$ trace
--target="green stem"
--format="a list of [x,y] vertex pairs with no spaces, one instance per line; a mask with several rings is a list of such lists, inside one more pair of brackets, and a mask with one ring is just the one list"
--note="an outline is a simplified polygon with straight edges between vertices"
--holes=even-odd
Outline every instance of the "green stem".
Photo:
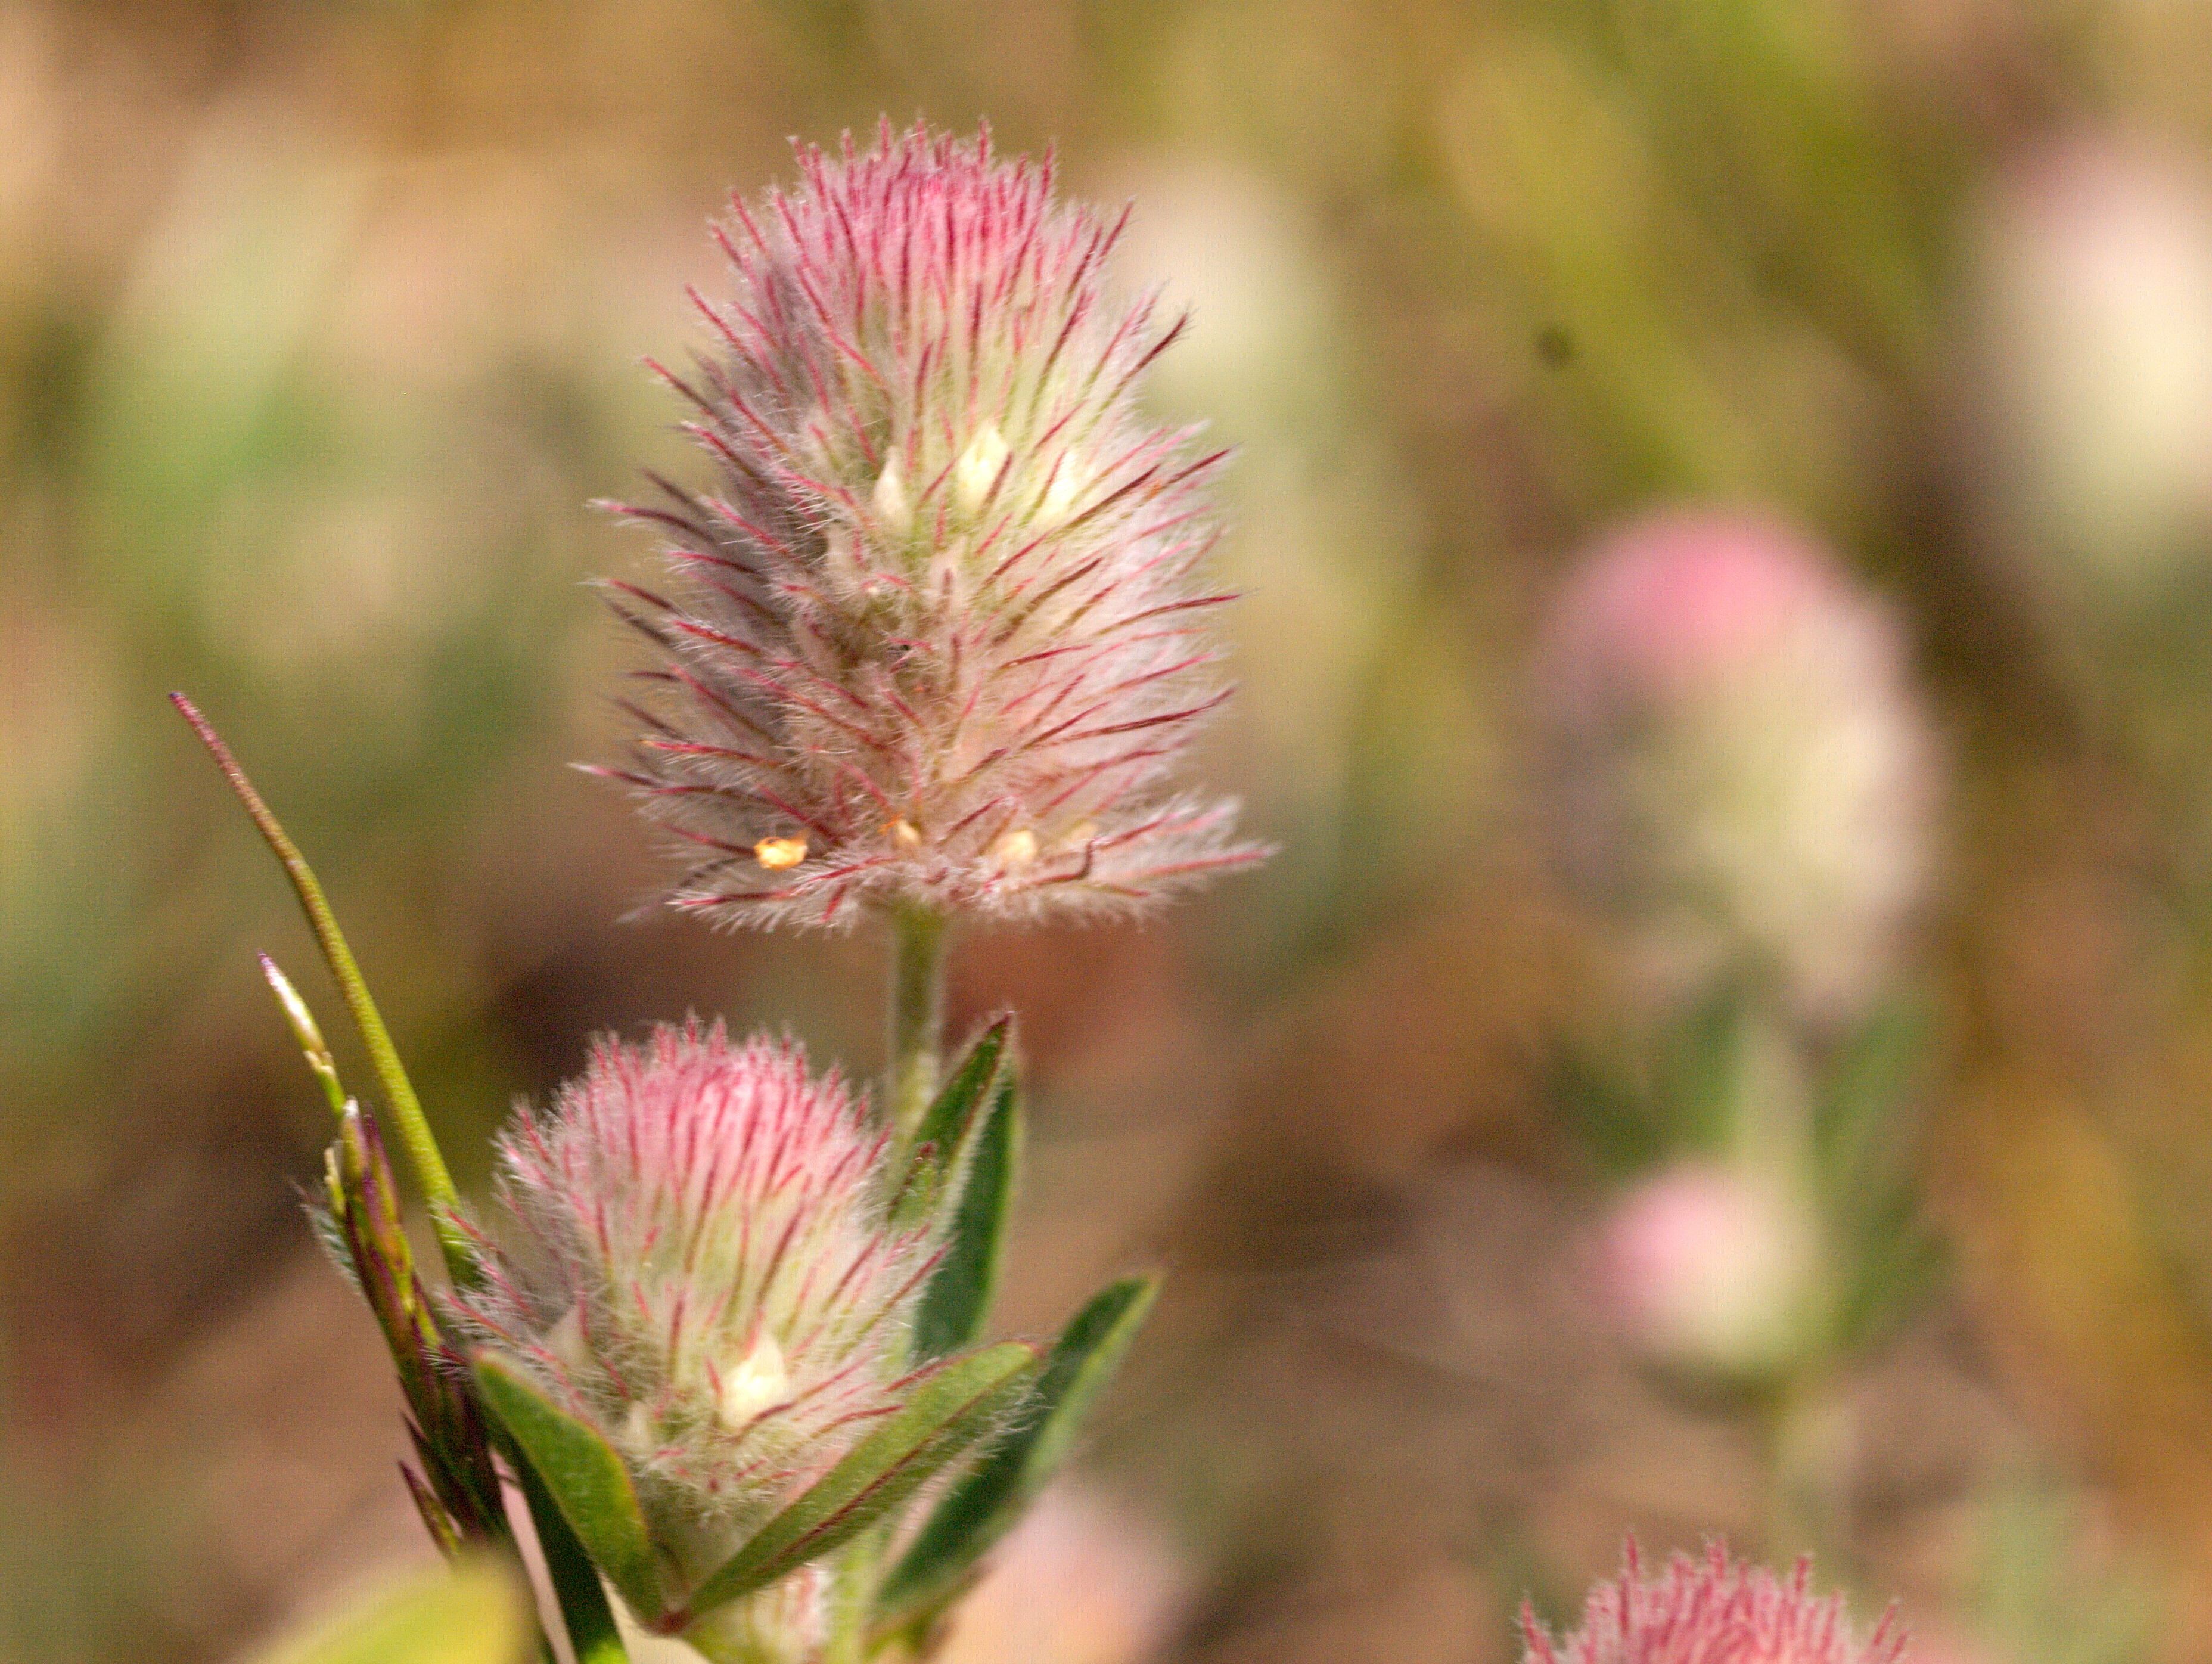
[[[943,1035],[949,916],[937,908],[908,905],[891,913],[892,962],[889,995],[888,1114],[901,1145],[911,1139],[939,1090],[943,1069]],[[830,1625],[823,1664],[863,1664],[868,1655],[867,1638],[885,1545],[882,1531],[864,1533],[836,1559]]]
[[1778,1189],[1789,1207],[1801,1211],[1814,1232],[1814,1291],[1802,1294],[1791,1351],[1754,1416],[1765,1485],[1765,1552],[1780,1564],[1808,1552],[1825,1560],[1834,1546],[1824,1483],[1825,1403],[1833,1357],[1831,1317],[1832,1244],[1821,1205],[1814,1125],[1814,1088],[1802,1042],[1771,1001],[1754,992],[1739,1017],[1729,1080],[1728,1156],[1740,1176]]
[[1835,1549],[1822,1479],[1824,1377],[1816,1365],[1796,1369],[1775,1387],[1771,1399],[1760,1408],[1757,1430],[1765,1488],[1764,1546],[1768,1559],[1784,1564],[1804,1554],[1826,1563]]
[[467,1240],[450,1222],[460,1200],[420,1104],[363,977],[313,871],[206,718],[185,695],[173,692],[168,697],[204,744],[289,876],[378,1075],[401,1144],[421,1192],[430,1206],[448,1270],[457,1282],[474,1280],[474,1260]]
[[902,1137],[911,1135],[937,1091],[942,1071],[945,968],[950,921],[946,914],[933,908],[907,905],[892,914],[893,962],[890,993],[890,1110],[894,1127]]
[[1738,1017],[1728,1079],[1727,1148],[1730,1160],[1739,1171],[1780,1179],[1808,1194],[1814,1180],[1813,1091],[1802,1044],[1789,1024],[1762,1003],[1753,1000]]

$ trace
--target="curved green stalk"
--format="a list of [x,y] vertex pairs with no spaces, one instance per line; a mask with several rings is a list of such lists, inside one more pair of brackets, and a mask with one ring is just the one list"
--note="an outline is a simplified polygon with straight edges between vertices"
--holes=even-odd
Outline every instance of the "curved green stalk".
[[379,1078],[398,1138],[417,1184],[431,1210],[448,1270],[458,1282],[473,1277],[474,1261],[467,1240],[449,1221],[460,1199],[420,1104],[374,1002],[313,872],[208,720],[185,695],[173,692],[170,700],[204,744],[287,873]]

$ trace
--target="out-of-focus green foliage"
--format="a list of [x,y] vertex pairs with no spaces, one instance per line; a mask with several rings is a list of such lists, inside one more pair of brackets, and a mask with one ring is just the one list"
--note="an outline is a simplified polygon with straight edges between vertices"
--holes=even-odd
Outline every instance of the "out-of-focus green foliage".
[[266,1656],[262,1664],[518,1664],[530,1654],[532,1630],[529,1611],[514,1568],[495,1562],[481,1562],[428,1572],[313,1637],[283,1646]]

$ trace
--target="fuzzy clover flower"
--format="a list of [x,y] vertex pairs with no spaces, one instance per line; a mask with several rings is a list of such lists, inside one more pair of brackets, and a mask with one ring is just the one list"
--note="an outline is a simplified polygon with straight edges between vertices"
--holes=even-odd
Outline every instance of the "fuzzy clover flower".
[[620,585],[625,616],[664,651],[635,763],[615,774],[702,859],[677,887],[674,903],[732,924],[840,926],[869,909],[908,907],[1026,920],[1058,913],[1128,912],[1264,852],[1231,838],[1234,804],[1172,793],[1164,784],[1195,729],[1226,697],[1201,619],[1227,597],[1200,587],[1199,571],[1218,536],[1205,490],[1224,453],[1196,449],[1194,431],[1146,424],[1136,401],[1144,370],[1182,331],[1149,295],[1123,301],[1109,286],[1106,265],[1126,222],[1054,200],[1051,165],[995,160],[985,134],[971,143],[885,125],[866,154],[799,149],[800,185],[734,211],[716,234],[732,269],[726,298],[693,297],[714,336],[691,378],[665,377],[695,407],[688,428],[720,465],[716,487],[696,491],[654,477],[665,504],[625,509],[671,533],[669,594]]
[[1524,1608],[1525,1664],[1901,1664],[1906,1643],[1890,1614],[1863,1638],[1851,1625],[1840,1597],[1816,1598],[1811,1594],[1809,1564],[1802,1559],[1786,1582],[1765,1569],[1735,1563],[1717,1543],[1709,1547],[1702,1561],[1675,1554],[1660,1576],[1646,1580],[1633,1539],[1626,1544],[1621,1576],[1590,1592],[1580,1626],[1561,1639],[1548,1636]]
[[901,1404],[908,1320],[936,1254],[926,1233],[887,1229],[880,1175],[887,1145],[836,1078],[813,1078],[794,1046],[757,1037],[741,1045],[695,1023],[659,1028],[640,1047],[601,1041],[582,1077],[562,1087],[548,1112],[525,1115],[500,1139],[497,1198],[507,1229],[479,1233],[485,1280],[455,1300],[473,1333],[518,1362],[556,1404],[601,1431],[629,1470],[653,1539],[686,1581],[711,1571],[744,1534],[811,1483]]
[[1540,716],[1547,744],[1554,847],[1569,882],[1620,920],[1653,981],[1676,995],[1721,977],[1764,982],[1807,1016],[1844,1015],[1869,995],[1888,971],[1929,878],[1936,785],[1933,743],[1906,672],[1905,646],[1895,620],[1802,536],[1756,513],[1668,510],[1631,523],[1601,543],[1571,578],[1557,604],[1540,658]]

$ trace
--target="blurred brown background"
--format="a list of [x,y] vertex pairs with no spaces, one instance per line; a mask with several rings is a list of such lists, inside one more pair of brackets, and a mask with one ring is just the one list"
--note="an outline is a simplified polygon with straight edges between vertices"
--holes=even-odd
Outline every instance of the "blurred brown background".
[[616,747],[605,698],[628,651],[581,580],[648,569],[650,544],[585,509],[650,465],[690,470],[670,402],[635,361],[690,344],[682,285],[715,281],[705,220],[787,171],[787,143],[912,116],[1060,152],[1067,189],[1139,203],[1126,269],[1195,307],[1194,333],[1162,362],[1156,403],[1230,440],[1237,704],[1200,761],[1285,853],[1151,926],[972,940],[957,969],[961,1018],[1015,1003],[1031,1044],[1036,1127],[1009,1325],[1041,1332],[1105,1272],[1163,1260],[1171,1293],[1110,1413],[1096,1464],[1182,1592],[1129,1636],[1022,1642],[1011,1659],[1504,1660],[1522,1591],[1563,1612],[1633,1526],[1656,1547],[1720,1530],[1765,1547],[1745,1418],[1657,1387],[1607,1341],[1576,1270],[1602,1189],[1549,1084],[1560,1035],[1602,1049],[1616,996],[1598,932],[1553,894],[1528,801],[1528,645],[1553,583],[1591,536],[1653,501],[1759,502],[1822,535],[1902,618],[1951,774],[1941,885],[1899,981],[1925,1007],[1917,1190],[1949,1250],[1948,1277],[1822,1398],[1823,1576],[1907,1604],[1935,1656],[2072,1664],[2212,1655],[2212,9],[2182,0],[1218,0],[955,6],[941,0],[0,0],[0,1659],[222,1660],[381,1567],[429,1554],[397,1485],[398,1411],[368,1319],[313,1250],[299,1206],[325,1115],[252,965],[264,947],[336,1015],[279,877],[161,695],[191,689],[317,862],[465,1175],[505,1105],[578,1067],[587,1033],[696,1009],[781,1024],[864,1072],[878,1060],[877,943],[720,938],[639,908],[663,869],[620,798],[562,767]]

